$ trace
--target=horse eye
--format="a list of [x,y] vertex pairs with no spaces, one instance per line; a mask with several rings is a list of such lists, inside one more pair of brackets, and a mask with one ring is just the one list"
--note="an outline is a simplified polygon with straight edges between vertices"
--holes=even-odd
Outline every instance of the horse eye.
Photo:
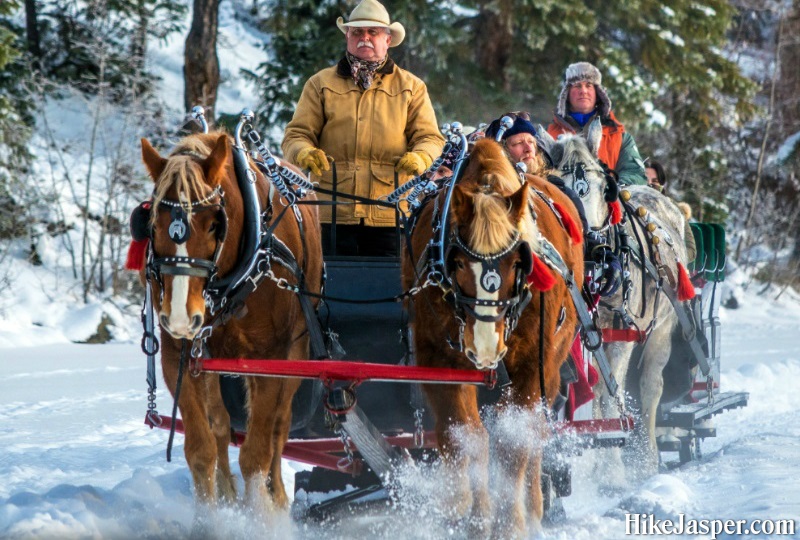
[[464,270],[465,266],[463,262],[464,261],[458,260],[456,262],[458,269]]
[[217,230],[217,226],[219,225],[215,222],[213,222],[209,228],[209,233],[214,232]]

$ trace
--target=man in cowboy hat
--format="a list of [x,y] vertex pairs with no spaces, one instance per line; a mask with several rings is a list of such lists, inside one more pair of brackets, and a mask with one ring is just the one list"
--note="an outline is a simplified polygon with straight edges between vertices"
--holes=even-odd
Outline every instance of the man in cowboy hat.
[[[401,45],[406,31],[399,22],[392,22],[385,7],[375,0],[363,0],[352,12],[347,22],[340,17],[336,24],[345,35],[347,51],[338,64],[318,72],[306,82],[292,120],[287,125],[282,147],[285,158],[310,172],[323,188],[331,189],[333,177],[328,155],[334,160],[338,192],[374,199],[387,195],[395,189],[395,173],[400,184],[427,169],[442,150],[445,141],[438,129],[433,108],[425,84],[417,77],[397,66],[388,55],[388,48]],[[396,249],[395,214],[392,209],[357,202],[337,206],[337,253],[357,255],[393,254]],[[331,207],[322,206],[323,238],[330,236]]]
[[620,184],[646,184],[644,165],[634,139],[616,119],[611,107],[611,102],[602,83],[601,73],[595,66],[587,62],[577,62],[567,67],[553,122],[548,127],[547,131],[554,138],[563,133],[572,134],[582,132],[594,119],[599,117],[602,125],[603,134],[599,153],[599,157],[609,168],[617,173]]

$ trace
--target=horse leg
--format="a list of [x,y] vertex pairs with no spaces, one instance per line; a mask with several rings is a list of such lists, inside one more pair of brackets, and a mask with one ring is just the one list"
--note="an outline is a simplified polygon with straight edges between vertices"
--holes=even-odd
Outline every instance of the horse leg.
[[[498,416],[498,442],[495,446],[503,474],[497,487],[497,507],[493,534],[499,538],[526,538],[539,532],[543,515],[543,496],[541,486],[541,469],[543,450],[547,434],[547,422],[540,404],[538,376],[523,382],[518,374],[508,404],[504,404]],[[554,378],[548,392],[554,395],[557,390],[558,380]]]
[[[215,505],[215,473],[217,461],[217,450],[214,437],[209,423],[207,407],[208,396],[207,389],[202,377],[191,377],[188,373],[184,373],[178,404],[185,430],[184,449],[186,460],[192,475],[197,501],[210,507]],[[176,342],[169,338],[162,338],[162,370],[165,382],[174,396],[176,390],[180,352]]]
[[[247,436],[240,452],[240,466],[245,483],[245,499],[252,508],[269,512],[274,508],[274,502],[285,505],[285,492],[280,474],[271,479],[269,473],[275,471],[280,472],[280,468],[274,466],[273,459],[279,460],[280,456],[275,456],[275,436],[278,417],[285,413],[283,407],[289,406],[289,419],[291,414],[291,398],[298,383],[287,384],[287,380],[262,377],[251,377],[247,379],[248,395],[248,410],[249,414]],[[271,493],[282,491],[282,496],[275,502]]]
[[636,429],[637,447],[640,455],[641,463],[639,471],[644,477],[648,477],[658,472],[659,460],[659,454],[656,441],[656,425],[657,411],[663,390],[663,370],[669,358],[672,330],[672,326],[664,321],[653,330],[648,342],[639,383],[641,406],[641,425]]
[[457,520],[469,516],[471,528],[475,534],[471,535],[487,536],[491,506],[488,485],[488,469],[489,447],[488,434],[482,423],[478,413],[476,388],[464,385],[422,385],[436,420],[435,427],[442,466],[447,475],[449,491],[440,507],[450,509],[450,517]]
[[[285,397],[279,398],[278,403],[279,408],[276,415],[273,438],[273,453],[270,471],[270,490],[276,506],[282,509],[289,509],[290,501],[286,493],[282,475],[282,455],[285,444],[288,440],[292,421],[292,406],[293,398],[301,383],[301,379],[283,379],[284,385]],[[310,357],[308,337],[294,342],[288,353],[288,359],[305,359]]]
[[[602,471],[601,490],[617,491],[625,487],[625,467],[623,463],[621,449],[617,447],[598,449],[595,453],[602,463],[600,469]],[[620,400],[625,400],[626,385],[626,378],[629,367],[634,344],[625,342],[621,343],[614,342],[606,346],[605,351],[611,365],[613,375],[618,384],[617,395]],[[620,413],[616,399],[610,393],[602,378],[599,384],[595,386],[598,396],[594,403],[594,416],[599,419],[608,418],[620,418]]]
[[302,382],[298,379],[284,379],[281,392],[284,397],[278,400],[278,407],[273,432],[273,451],[270,469],[270,479],[269,488],[276,507],[282,509],[289,509],[290,501],[287,495],[282,475],[282,453],[289,436],[292,418],[292,398]]
[[216,440],[217,450],[216,485],[218,499],[230,504],[236,501],[237,496],[234,478],[230,468],[229,455],[228,449],[231,442],[231,434],[230,417],[222,399],[220,387],[220,379],[218,375],[206,375],[207,389],[209,398],[208,405],[208,414],[212,432]]

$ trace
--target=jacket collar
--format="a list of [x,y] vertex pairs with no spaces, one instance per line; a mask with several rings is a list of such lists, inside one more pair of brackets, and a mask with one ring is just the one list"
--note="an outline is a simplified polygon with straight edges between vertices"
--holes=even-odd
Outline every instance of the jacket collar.
[[[579,125],[577,121],[568,114],[566,116],[562,116],[555,113],[554,118],[555,123],[560,124],[565,127],[567,127],[576,133],[582,132],[583,127]],[[613,128],[623,128],[623,126],[615,117],[613,111],[610,111],[608,115],[603,117],[601,115],[601,125]],[[586,122],[585,126],[590,124],[594,119],[594,115]]]
[[[340,76],[346,78],[352,78],[350,65],[345,55],[338,61],[336,73]],[[386,62],[376,73],[384,75],[393,73],[395,64],[391,57],[389,57]]]

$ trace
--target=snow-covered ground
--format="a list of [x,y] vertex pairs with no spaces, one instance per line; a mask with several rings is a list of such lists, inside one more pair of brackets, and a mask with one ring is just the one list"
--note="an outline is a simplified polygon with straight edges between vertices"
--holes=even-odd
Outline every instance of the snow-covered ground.
[[[166,431],[149,429],[143,422],[146,403],[145,360],[136,342],[101,345],[75,345],[63,337],[54,344],[36,345],[37,326],[16,329],[21,346],[0,349],[0,529],[0,538],[188,538],[194,514],[190,476],[183,455],[182,438],[177,436],[172,463],[165,462]],[[663,519],[684,514],[686,519],[799,519],[800,511],[800,393],[796,389],[800,374],[800,299],[786,293],[778,303],[769,296],[756,296],[752,287],[746,293],[737,287],[740,310],[722,310],[723,336],[723,391],[750,391],[750,406],[717,416],[718,438],[705,440],[701,460],[651,478],[614,496],[599,491],[596,472],[601,465],[589,452],[573,460],[573,495],[565,499],[567,522],[545,528],[540,537],[567,540],[625,537],[625,513],[645,513]],[[354,516],[324,529],[291,522],[285,515],[274,523],[270,533],[242,509],[222,509],[214,536],[234,538],[266,537],[330,537],[437,538],[447,535],[448,526],[430,517],[417,521],[408,513],[375,521]],[[283,470],[289,493],[293,491],[293,472],[304,467],[287,461]],[[158,405],[163,414],[169,412],[172,402],[159,380]],[[238,452],[231,448],[234,464]]]

